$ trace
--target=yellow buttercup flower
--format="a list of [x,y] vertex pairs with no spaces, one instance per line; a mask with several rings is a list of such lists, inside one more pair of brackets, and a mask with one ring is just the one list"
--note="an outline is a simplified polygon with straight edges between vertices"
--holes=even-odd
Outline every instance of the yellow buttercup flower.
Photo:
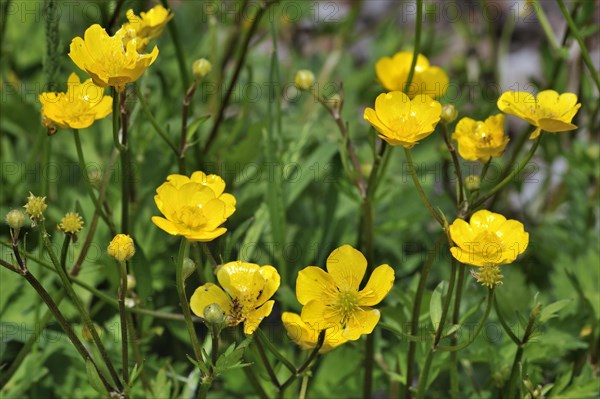
[[62,219],[58,226],[60,230],[66,233],[73,234],[77,234],[82,228],[84,223],[82,217],[78,213],[74,212],[68,212]]
[[195,314],[200,317],[205,317],[205,307],[215,304],[224,312],[226,321],[229,326],[234,326],[244,322],[244,333],[250,335],[255,331],[261,321],[271,313],[275,300],[269,300],[279,288],[280,282],[280,277],[276,269],[271,266],[260,266],[256,264],[239,261],[234,261],[221,266],[217,272],[217,278],[221,287],[211,283],[200,286],[195,291],[190,300],[190,307]]
[[42,105],[42,116],[44,125],[51,128],[49,131],[53,134],[56,130],[53,125],[63,128],[83,129],[92,125],[94,121],[104,118],[112,112],[112,96],[104,96],[104,88],[100,87],[93,83],[92,78],[81,83],[80,79],[74,72],[68,77],[67,92],[44,92],[39,95],[39,100]]
[[130,259],[135,253],[135,248],[133,240],[129,235],[121,234],[117,234],[111,241],[109,245],[107,250],[108,254],[120,262],[124,262]]
[[529,241],[529,236],[522,223],[516,220],[508,220],[502,215],[485,210],[481,210],[474,213],[471,217],[469,223],[461,219],[456,219],[449,228],[450,235],[456,246],[449,248],[452,254],[459,262],[481,267],[508,264],[512,263],[527,248]]
[[137,51],[143,51],[149,41],[160,36],[166,25],[173,17],[172,13],[161,5],[158,5],[146,12],[141,12],[139,16],[135,15],[134,11],[130,9],[125,13],[129,22],[122,25],[121,30],[123,31],[125,44],[132,40],[136,44]]
[[300,303],[304,306],[301,313],[302,320],[314,330],[319,331],[327,329],[341,330],[342,337],[348,340],[357,340],[361,335],[371,333],[378,322],[380,317],[380,311],[371,307],[380,303],[391,290],[394,280],[394,270],[387,264],[381,265],[375,269],[365,287],[359,291],[359,286],[365,274],[367,267],[367,262],[362,253],[348,245],[343,245],[332,252],[327,259],[327,272],[318,267],[312,266],[307,267],[299,272],[296,284],[296,295]]
[[548,132],[562,132],[577,129],[571,122],[581,106],[576,95],[572,93],[566,93],[560,94],[553,90],[545,90],[538,93],[536,97],[527,92],[515,92],[511,91],[503,93],[497,102],[497,106],[502,112],[514,115],[526,121],[537,128],[531,135],[530,140],[538,137],[542,130]]
[[[303,349],[313,349],[316,345],[318,341],[320,331],[314,329],[304,322],[298,314],[289,312],[284,312],[281,317],[284,326],[289,337]],[[325,353],[332,350],[348,341],[348,339],[343,336],[343,329],[335,327],[326,330],[323,344],[318,353]]]
[[[428,59],[423,55],[419,53],[408,95],[412,98],[419,94],[426,94],[434,98],[440,97],[444,95],[447,89],[449,81],[448,77],[444,70],[436,66],[431,66]],[[389,91],[404,91],[410,70],[413,57],[413,52],[404,51],[396,53],[393,57],[383,57],[377,62],[375,67],[377,76],[381,84]]]
[[236,199],[230,194],[224,193],[225,183],[222,178],[216,175],[207,175],[200,171],[196,171],[189,177],[177,174],[169,175],[166,182],[157,188],[157,194],[154,198],[158,208],[165,217],[153,216],[152,220],[158,227],[172,235],[181,235],[192,241],[199,241],[204,242],[211,241],[225,233],[227,228],[220,227],[235,210]]
[[504,131],[504,115],[500,114],[488,117],[485,121],[477,121],[467,117],[462,118],[456,125],[452,138],[458,142],[458,151],[462,158],[466,160],[473,161],[477,160],[483,163],[487,162],[492,157],[498,157],[502,155],[509,141]]
[[379,137],[392,146],[400,145],[406,148],[410,148],[432,133],[440,120],[442,108],[441,104],[426,95],[419,95],[411,100],[405,93],[398,91],[380,94],[377,98],[375,104],[375,109],[367,108],[364,113],[364,118],[380,133]]
[[116,90],[120,92],[124,90],[127,83],[136,81],[156,59],[158,55],[158,49],[156,45],[150,54],[138,54],[135,41],[129,41],[125,46],[124,41],[124,30],[119,30],[111,37],[100,25],[94,24],[85,31],[84,38],[76,37],[71,41],[69,56],[78,67],[89,74],[96,85],[103,87],[114,86]]

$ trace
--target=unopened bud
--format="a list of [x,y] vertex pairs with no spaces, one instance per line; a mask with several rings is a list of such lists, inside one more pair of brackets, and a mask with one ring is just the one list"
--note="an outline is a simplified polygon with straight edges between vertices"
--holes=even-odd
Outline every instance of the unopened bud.
[[315,77],[313,73],[309,70],[300,70],[296,73],[294,81],[296,86],[301,90],[308,90],[314,85],[315,81]]
[[465,178],[464,182],[467,189],[467,190],[472,191],[479,190],[480,186],[480,180],[479,176],[474,175],[470,175]]
[[458,116],[458,112],[455,107],[451,104],[445,104],[447,105],[443,105],[442,110],[441,117],[442,121],[446,124],[449,124],[456,120]]
[[332,110],[339,113],[340,110],[342,105],[343,100],[341,96],[338,94],[334,94],[326,100],[327,102],[328,107]]
[[184,281],[196,270],[196,265],[194,261],[188,257],[185,257],[183,261],[182,269],[182,273]]
[[205,322],[212,325],[222,325],[225,321],[225,314],[221,307],[217,303],[213,303],[208,305],[204,308],[203,314]]
[[24,216],[25,218],[24,212],[18,209],[14,209],[10,211],[9,211],[6,216],[6,221],[7,223],[10,227],[11,228],[15,230],[19,230],[23,225],[24,221]]
[[196,79],[201,79],[207,75],[211,70],[212,68],[212,64],[208,60],[204,58],[201,58],[193,62],[192,69],[193,74]]

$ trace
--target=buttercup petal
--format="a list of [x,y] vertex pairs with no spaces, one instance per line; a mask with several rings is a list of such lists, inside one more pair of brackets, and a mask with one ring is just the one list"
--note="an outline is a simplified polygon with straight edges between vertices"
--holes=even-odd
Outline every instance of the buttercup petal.
[[231,309],[232,305],[229,296],[218,286],[212,283],[207,283],[197,288],[194,292],[190,299],[190,308],[197,316],[203,318],[204,316],[204,310],[206,306],[216,303],[223,310],[224,314],[230,316],[231,314]]
[[327,259],[327,271],[341,291],[350,291],[348,290],[358,291],[359,286],[365,274],[367,266],[367,261],[363,254],[349,245],[343,245],[332,252]]
[[296,282],[296,295],[298,300],[302,305],[306,305],[310,301],[315,300],[320,301],[329,298],[337,292],[336,283],[330,275],[321,268],[313,266],[309,266],[299,272]]
[[374,329],[380,318],[380,311],[376,309],[366,308],[361,308],[360,310],[356,311],[348,321],[341,336],[349,340],[358,340],[362,334],[370,334]]
[[250,335],[254,333],[260,323],[265,317],[269,316],[272,311],[275,301],[271,300],[266,302],[261,306],[248,314],[244,323],[244,332],[246,335]]
[[395,277],[395,272],[389,265],[385,264],[377,267],[372,273],[364,289],[359,292],[359,306],[374,306],[381,302],[388,294],[392,288]]

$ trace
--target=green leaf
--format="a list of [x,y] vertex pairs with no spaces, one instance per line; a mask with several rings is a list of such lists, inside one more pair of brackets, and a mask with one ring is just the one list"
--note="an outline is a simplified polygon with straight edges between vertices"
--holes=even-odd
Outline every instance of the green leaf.
[[433,328],[436,329],[439,325],[441,319],[442,313],[442,306],[443,294],[449,284],[445,281],[440,282],[432,294],[430,302],[430,317]]
[[204,115],[195,119],[188,124],[187,131],[187,137],[186,139],[189,143],[197,131],[199,127],[211,117],[211,115]]
[[88,378],[90,384],[97,392],[106,397],[108,393],[102,382],[98,373],[91,360],[87,358],[86,363],[86,370]]
[[162,399],[171,397],[171,381],[167,378],[167,374],[164,368],[161,368],[152,382],[152,390],[154,394],[154,399]]
[[558,316],[558,312],[571,303],[573,301],[570,299],[565,299],[553,303],[542,308],[539,318],[539,322],[544,322],[550,319]]
[[226,349],[224,353],[220,355],[216,363],[215,368],[215,375],[219,375],[224,373],[230,370],[245,367],[250,365],[250,363],[242,363],[242,357],[247,347],[252,340],[252,336],[249,336],[237,346],[234,342]]

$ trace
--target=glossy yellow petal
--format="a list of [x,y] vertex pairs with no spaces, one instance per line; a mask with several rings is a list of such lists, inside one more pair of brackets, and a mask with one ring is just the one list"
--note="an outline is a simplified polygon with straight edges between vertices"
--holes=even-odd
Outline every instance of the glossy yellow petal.
[[401,77],[397,71],[393,59],[389,57],[383,57],[379,59],[375,66],[376,72],[377,77],[381,84],[384,88],[390,91],[399,90],[403,90],[401,86]]
[[359,299],[358,306],[373,306],[381,302],[388,294],[392,288],[395,278],[395,272],[389,265],[385,264],[377,267],[371,275],[364,289],[359,292]]
[[271,300],[266,302],[258,308],[252,311],[248,314],[244,323],[244,332],[246,335],[250,335],[254,333],[261,321],[271,313],[274,305],[275,301]]
[[226,193],[223,194],[222,194],[218,197],[225,205],[225,216],[226,218],[232,215],[236,209],[236,200],[234,196],[230,194]]
[[[310,328],[301,318],[298,314],[287,312],[282,313],[282,321],[289,337],[303,349],[311,349],[315,347],[318,341],[319,331]],[[348,341],[347,339],[342,336],[343,331],[340,327],[336,326],[326,330],[325,339],[319,353],[326,353]]]
[[349,340],[357,340],[362,335],[371,333],[377,324],[380,318],[380,313],[378,309],[364,308],[360,308],[350,317],[342,334],[343,337]]
[[216,285],[211,283],[204,284],[196,289],[190,299],[190,308],[197,316],[203,318],[204,316],[204,310],[206,306],[216,303],[223,311],[226,315],[230,316],[232,306],[230,298],[227,295],[221,288]]
[[257,299],[257,303],[260,305],[273,296],[278,289],[280,285],[280,275],[274,267],[269,265],[261,266],[258,271],[261,277],[264,279],[265,283],[264,287],[260,295]]
[[[541,118],[538,122],[539,125],[542,130],[553,133],[556,132],[562,132],[569,131],[577,129],[577,126],[573,124],[559,120],[545,118]],[[536,137],[531,137],[534,138]]]
[[179,174],[172,174],[168,176],[167,177],[167,182],[171,183],[174,187],[178,189],[185,184],[190,182],[192,180],[187,176]]
[[309,302],[302,308],[301,315],[302,320],[311,328],[318,331],[342,325],[342,315],[333,308],[318,300],[313,300]]
[[215,228],[224,223],[226,219],[225,212],[225,204],[221,201],[216,198],[211,200],[210,200],[202,205],[201,208],[203,212],[206,217],[206,224],[208,228]]
[[180,233],[179,230],[176,225],[172,222],[168,220],[161,217],[155,216],[152,217],[152,222],[157,226],[166,232],[172,235],[177,235]]
[[256,264],[239,261],[236,261],[227,263],[219,268],[217,272],[217,278],[222,288],[233,298],[237,300],[243,305],[247,307],[256,307],[256,301],[259,297],[265,286],[265,282],[259,272],[260,267]]
[[203,230],[198,232],[194,231],[189,231],[189,228],[187,233],[183,234],[187,239],[191,241],[206,242],[210,242],[226,233],[227,229],[225,228],[217,228],[217,229],[210,231]]
[[332,277],[321,268],[313,266],[309,266],[299,272],[296,282],[296,295],[298,300],[302,305],[306,305],[309,301],[314,300],[320,301],[329,299],[338,292],[335,282]]
[[310,349],[315,347],[318,339],[319,331],[310,328],[301,318],[299,314],[288,312],[283,312],[281,318],[284,326],[287,332],[288,337],[304,349]]
[[534,96],[527,92],[514,92],[510,91],[502,94],[498,100],[497,105],[500,110],[505,113],[511,114],[526,120],[534,125],[536,123],[529,116],[535,111],[536,105],[536,101]]
[[327,271],[334,281],[337,287],[342,291],[348,291],[350,290],[357,291],[366,271],[367,265],[366,259],[362,253],[349,245],[343,245],[332,252],[327,259]]
[[506,218],[500,214],[491,212],[487,210],[481,210],[476,212],[471,216],[470,220],[470,224],[473,229],[484,229],[497,230],[502,224],[506,222]]

